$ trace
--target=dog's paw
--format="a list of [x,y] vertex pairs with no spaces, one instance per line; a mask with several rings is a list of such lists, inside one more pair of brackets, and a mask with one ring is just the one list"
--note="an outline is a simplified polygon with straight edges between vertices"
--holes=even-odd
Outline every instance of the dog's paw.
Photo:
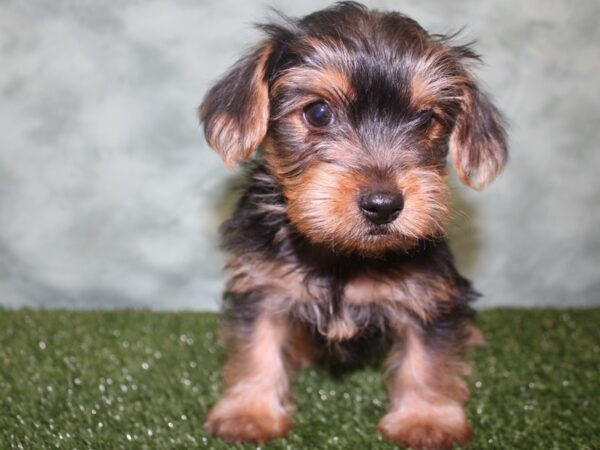
[[484,333],[478,328],[474,325],[467,325],[468,338],[466,344],[470,348],[482,348],[486,346],[487,342]]
[[214,406],[205,419],[204,426],[209,433],[228,441],[246,441],[263,442],[278,437],[286,436],[292,424],[292,420],[283,407],[279,405],[275,406],[269,403],[260,400],[252,402],[244,401],[240,402],[239,399],[233,399],[223,398]]
[[415,411],[409,412],[390,412],[379,421],[378,428],[383,437],[400,445],[411,449],[444,450],[452,449],[454,444],[465,445],[471,440],[472,433],[463,411],[458,405],[458,410],[454,409],[451,414],[446,414],[448,408],[442,408],[437,412],[431,409],[424,414]]

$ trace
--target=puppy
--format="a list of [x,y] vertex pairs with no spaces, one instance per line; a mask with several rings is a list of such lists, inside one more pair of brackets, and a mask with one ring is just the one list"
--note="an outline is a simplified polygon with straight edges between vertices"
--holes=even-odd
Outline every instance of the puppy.
[[468,442],[471,432],[463,407],[467,399],[465,352],[480,333],[471,324],[473,313],[468,303],[477,296],[469,282],[456,271],[443,231],[449,215],[446,160],[449,153],[461,181],[479,190],[503,169],[507,155],[502,117],[475,81],[470,66],[480,58],[470,47],[453,45],[447,37],[429,34],[414,21],[398,13],[370,10],[358,3],[343,2],[303,18],[260,26],[266,37],[208,91],[198,111],[207,140],[229,167],[255,156],[246,166],[249,181],[231,219],[223,225],[224,246],[231,255],[227,263],[228,282],[224,297],[227,321],[224,326],[232,349],[224,371],[225,392],[206,417],[205,428],[214,435],[232,441],[262,441],[285,435],[291,427],[290,371],[324,357],[352,355],[355,348],[378,349],[388,343],[389,410],[377,428],[385,438],[410,448],[447,448]]

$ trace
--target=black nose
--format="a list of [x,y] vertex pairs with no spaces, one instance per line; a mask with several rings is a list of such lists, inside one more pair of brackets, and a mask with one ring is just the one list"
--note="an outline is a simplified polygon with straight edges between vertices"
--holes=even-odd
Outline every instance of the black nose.
[[401,193],[388,190],[370,190],[362,193],[359,199],[359,206],[364,216],[370,221],[379,225],[386,224],[392,222],[398,217],[404,206],[404,200]]

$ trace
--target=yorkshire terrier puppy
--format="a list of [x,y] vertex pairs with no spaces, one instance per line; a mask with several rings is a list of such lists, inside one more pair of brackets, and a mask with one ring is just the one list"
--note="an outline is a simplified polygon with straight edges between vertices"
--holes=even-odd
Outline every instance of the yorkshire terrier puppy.
[[287,19],[261,26],[266,37],[209,90],[198,110],[207,140],[229,167],[255,156],[246,166],[249,180],[232,218],[223,225],[224,246],[231,255],[227,263],[228,281],[224,299],[231,352],[224,371],[225,392],[206,417],[205,428],[214,435],[231,441],[262,441],[285,435],[291,427],[290,371],[328,355],[351,354],[355,347],[375,349],[388,342],[389,409],[377,427],[385,438],[411,448],[447,448],[468,442],[471,432],[463,407],[467,399],[465,352],[480,334],[471,322],[473,313],[468,303],[477,296],[469,282],[457,272],[443,232],[449,215],[446,160],[449,152],[460,180],[477,190],[491,181],[503,168],[507,155],[502,117],[486,95],[478,88],[471,66],[480,59],[469,46],[451,44],[451,38],[429,34],[413,20],[398,13],[375,11],[353,2],[342,2],[297,20]]

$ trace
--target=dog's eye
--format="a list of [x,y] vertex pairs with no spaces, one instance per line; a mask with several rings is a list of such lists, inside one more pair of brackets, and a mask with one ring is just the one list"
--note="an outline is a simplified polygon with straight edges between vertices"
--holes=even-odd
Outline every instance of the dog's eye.
[[314,127],[325,127],[333,122],[333,113],[330,107],[324,102],[320,101],[311,104],[306,107],[303,114],[305,121],[309,124]]
[[432,109],[424,109],[417,112],[414,122],[417,127],[425,130],[429,128],[433,123],[436,119],[436,115]]

